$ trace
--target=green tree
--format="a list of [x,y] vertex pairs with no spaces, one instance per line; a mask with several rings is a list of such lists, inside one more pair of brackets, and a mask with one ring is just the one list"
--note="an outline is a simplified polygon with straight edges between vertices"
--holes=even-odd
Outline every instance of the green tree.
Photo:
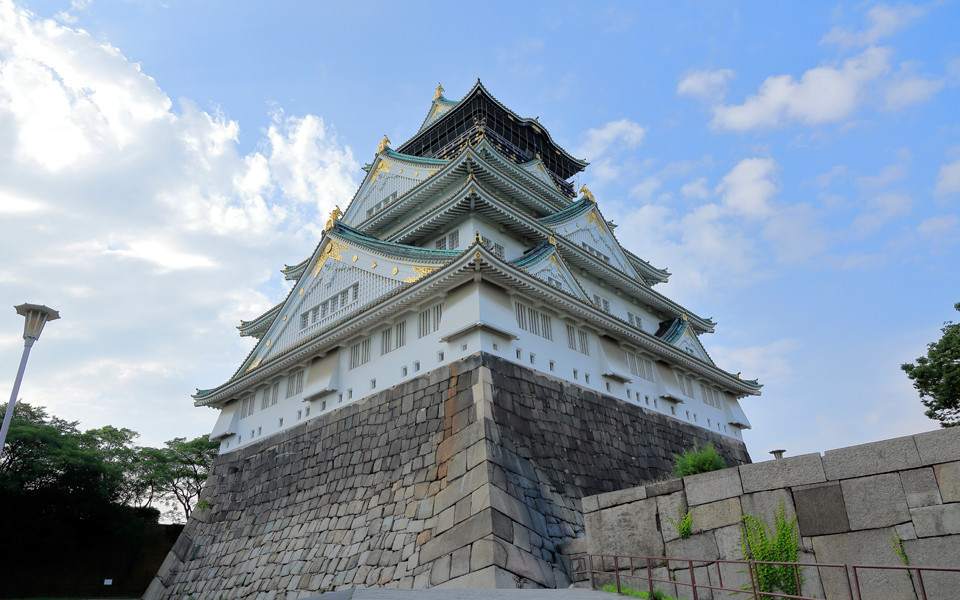
[[210,441],[205,435],[191,440],[181,437],[166,442],[164,448],[142,448],[142,470],[140,475],[156,493],[170,498],[178,504],[184,513],[184,517],[188,519],[200,494],[204,483],[208,477],[210,467],[218,452],[219,443]]
[[[938,341],[928,344],[927,355],[916,358],[916,364],[912,363],[902,364],[901,368],[913,382],[914,386],[920,394],[922,404],[928,409],[924,412],[928,417],[939,421],[942,427],[951,427],[960,425],[960,323],[946,321],[941,329],[942,335]],[[960,312],[960,302],[953,307]]]

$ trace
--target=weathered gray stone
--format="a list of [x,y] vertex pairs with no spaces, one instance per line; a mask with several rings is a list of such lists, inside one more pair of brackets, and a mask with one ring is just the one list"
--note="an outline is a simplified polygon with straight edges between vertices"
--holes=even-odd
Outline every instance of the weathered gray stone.
[[696,587],[696,596],[698,600],[711,600],[715,597],[710,587],[712,583],[710,575],[710,568],[703,566],[696,566],[691,569],[688,565],[670,565],[674,567],[681,567],[672,571],[673,580],[676,582],[677,598],[685,600],[693,600],[694,596],[694,587]]
[[913,437],[919,453],[921,464],[925,466],[954,461],[960,456],[960,429],[953,427],[940,429],[915,435]]
[[939,489],[933,469],[928,467],[922,469],[918,469],[900,472],[901,483],[903,488],[908,506],[912,508],[935,505],[942,503]]
[[693,560],[695,566],[703,565],[703,561],[714,560],[720,558],[716,539],[713,531],[708,531],[701,533],[695,534],[685,539],[677,539],[665,544],[666,557]]
[[826,481],[821,457],[819,453],[813,453],[777,460],[772,460],[739,466],[739,469],[744,493],[748,493],[822,482]]
[[952,503],[939,505],[914,508],[910,509],[910,513],[915,529],[918,538],[956,534],[960,534],[960,503]]
[[823,466],[826,477],[830,481],[916,468],[922,465],[913,435],[866,444],[825,451],[823,457]]
[[471,571],[476,571],[492,565],[502,567],[506,567],[507,553],[506,547],[508,543],[496,538],[492,536],[473,542],[471,549]]
[[891,526],[910,520],[910,513],[898,475],[895,472],[840,481],[851,529],[856,530]]
[[[651,498],[598,511],[585,516],[587,530],[592,533],[588,537],[588,548],[590,554],[610,554],[644,556],[660,556],[664,550],[663,540],[658,530],[656,521],[657,515],[656,500]],[[592,535],[595,530],[599,535]]]
[[448,581],[436,587],[442,589],[509,589],[517,587],[514,575],[503,569],[497,566],[491,566],[480,570],[471,572],[463,576]]
[[589,496],[582,498],[582,509],[584,514],[592,512],[599,510],[599,505],[598,496],[594,495],[595,496]]
[[804,537],[841,533],[849,531],[850,527],[843,495],[840,485],[835,483],[794,490],[793,495],[800,533]]
[[659,525],[664,542],[668,542],[679,538],[679,534],[677,530],[682,517],[682,513],[687,509],[684,492],[679,491],[674,493],[666,495],[660,495],[655,497],[658,513]]
[[680,478],[672,478],[657,482],[645,484],[646,493],[647,497],[652,497],[660,495],[669,494],[683,490],[683,480]]
[[471,546],[465,546],[454,551],[451,556],[450,578],[460,577],[470,571],[471,555]]
[[602,494],[596,496],[599,508],[602,509],[647,498],[644,486],[639,486]]
[[793,498],[789,491],[781,489],[747,494],[741,497],[742,513],[759,519],[773,526],[777,513],[782,502],[788,521],[796,516]]
[[960,461],[956,461],[938,465],[934,467],[935,474],[939,488],[940,494],[943,502],[960,502]]
[[[902,544],[910,565],[927,566],[958,567],[957,557],[960,557],[960,536],[950,536],[946,537],[935,537],[912,540],[904,540]],[[953,600],[957,598],[958,583],[960,575],[954,572],[938,572],[930,570],[922,573],[924,587],[928,600]]]
[[434,586],[444,583],[450,578],[451,555],[447,554],[447,555],[442,556],[433,561],[430,572],[430,583]]
[[741,484],[739,471],[736,467],[684,477],[683,479],[688,505],[693,506],[706,503],[738,496],[744,492]]
[[[902,561],[893,549],[889,528],[860,531],[843,534],[813,537],[813,544],[818,563],[869,565],[903,565]],[[884,570],[858,571],[863,599],[874,598],[908,599],[915,598],[910,580],[905,572]],[[842,569],[820,567],[820,577],[827,597],[844,598],[847,593],[847,580]]]
[[692,527],[694,532],[700,532],[738,524],[741,518],[741,499],[736,497],[691,507]]

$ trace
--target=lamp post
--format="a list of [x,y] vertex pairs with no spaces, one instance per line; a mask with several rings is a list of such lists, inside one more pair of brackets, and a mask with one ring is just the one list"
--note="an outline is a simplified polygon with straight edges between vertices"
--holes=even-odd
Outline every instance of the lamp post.
[[2,458],[3,450],[9,427],[12,419],[21,382],[31,348],[40,335],[46,322],[61,318],[57,311],[43,305],[25,304],[15,306],[16,312],[25,317],[24,334],[24,348],[6,412],[0,430],[0,458]]

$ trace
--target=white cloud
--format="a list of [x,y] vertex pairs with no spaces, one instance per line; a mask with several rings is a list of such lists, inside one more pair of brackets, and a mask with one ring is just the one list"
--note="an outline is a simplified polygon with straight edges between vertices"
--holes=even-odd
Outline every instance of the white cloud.
[[946,83],[944,79],[935,77],[929,74],[915,72],[918,65],[914,63],[903,63],[899,72],[895,74],[884,90],[884,110],[895,111],[911,105],[927,101],[943,89]]
[[937,240],[941,239],[946,240],[957,241],[957,236],[958,224],[960,224],[960,218],[956,215],[940,215],[923,220],[916,228],[917,233],[925,238]]
[[715,360],[725,368],[734,372],[742,372],[744,377],[756,377],[763,383],[767,384],[788,379],[793,373],[791,354],[800,349],[798,340],[790,338],[785,338],[764,345],[735,348],[723,346],[715,346],[710,348]]
[[761,85],[757,93],[748,97],[743,104],[715,106],[711,128],[738,131],[778,127],[794,121],[809,125],[816,125],[835,122],[851,116],[862,100],[867,86],[889,72],[889,49],[872,47],[859,54],[844,61],[839,67],[821,66],[806,71],[798,82],[792,75],[769,76]]
[[622,119],[609,122],[599,129],[591,128],[584,135],[584,141],[578,149],[577,154],[590,160],[595,160],[612,152],[617,153],[624,149],[634,149],[642,144],[648,129],[629,119]]
[[960,193],[960,158],[958,160],[941,166],[938,175],[935,191],[935,195],[942,196]]
[[[242,156],[238,150],[239,124],[218,112],[207,112],[184,100],[176,109],[164,91],[116,48],[53,20],[41,20],[7,0],[0,1],[0,159],[9,166],[0,182],[0,210],[6,226],[0,249],[5,258],[0,279],[16,297],[43,302],[60,310],[63,318],[45,329],[45,343],[22,390],[25,401],[48,406],[55,415],[80,420],[85,428],[109,423],[141,431],[143,443],[157,444],[176,435],[201,435],[212,425],[213,412],[194,409],[188,395],[195,389],[223,382],[250,348],[250,339],[240,339],[228,324],[255,316],[279,300],[287,289],[278,268],[302,260],[313,248],[327,215],[335,203],[345,204],[353,194],[360,169],[350,150],[339,143],[331,127],[315,115],[293,116],[276,111],[256,151]],[[13,351],[0,344],[4,362]],[[97,361],[80,361],[77,356],[97,356]]]
[[508,72],[516,79],[528,79],[538,76],[543,70],[543,64],[536,61],[534,57],[542,51],[545,44],[541,38],[531,38],[518,41],[510,47],[497,49],[497,62],[507,68]]
[[770,201],[779,191],[776,175],[778,167],[775,161],[769,158],[750,158],[741,161],[723,178],[715,190],[721,197],[723,206],[732,211],[748,218],[765,218],[771,215],[773,209],[770,205]]
[[882,39],[905,27],[912,21],[920,17],[926,13],[926,9],[909,3],[896,6],[882,4],[875,5],[867,13],[867,28],[861,31],[854,31],[845,27],[837,26],[830,30],[821,40],[821,44],[834,44],[845,47],[864,46],[875,44]]
[[854,235],[863,236],[873,233],[887,223],[895,218],[911,214],[914,203],[913,198],[907,194],[896,192],[885,192],[872,197],[868,203],[868,211],[860,214],[853,220],[852,231]]
[[706,102],[713,103],[722,101],[727,91],[727,81],[735,76],[735,72],[727,68],[715,71],[703,70],[692,70],[687,72],[678,84],[676,91],[678,95],[689,95]]
[[680,188],[680,194],[686,197],[703,200],[707,199],[711,193],[707,185],[707,179],[702,177],[685,184]]
[[863,176],[856,179],[856,184],[860,187],[867,190],[877,189],[886,187],[893,183],[900,181],[906,178],[908,174],[908,167],[904,164],[886,165],[879,171],[877,175]]

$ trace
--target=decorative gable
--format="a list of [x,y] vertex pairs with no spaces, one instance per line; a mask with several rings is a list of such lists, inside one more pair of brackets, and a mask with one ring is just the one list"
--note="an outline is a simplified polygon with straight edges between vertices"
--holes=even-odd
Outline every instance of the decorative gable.
[[569,268],[557,252],[553,243],[546,242],[533,248],[517,259],[510,263],[550,285],[586,302],[589,302],[589,298]]

